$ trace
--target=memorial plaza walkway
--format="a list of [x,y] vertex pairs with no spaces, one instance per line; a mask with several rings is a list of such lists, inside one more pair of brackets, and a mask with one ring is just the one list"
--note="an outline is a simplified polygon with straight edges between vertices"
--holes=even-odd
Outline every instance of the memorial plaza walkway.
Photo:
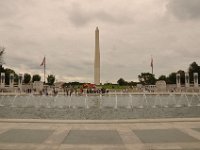
[[0,119],[0,150],[200,150],[200,118],[183,118],[181,119],[173,118],[171,119],[146,119],[124,120],[62,120],[28,119]]

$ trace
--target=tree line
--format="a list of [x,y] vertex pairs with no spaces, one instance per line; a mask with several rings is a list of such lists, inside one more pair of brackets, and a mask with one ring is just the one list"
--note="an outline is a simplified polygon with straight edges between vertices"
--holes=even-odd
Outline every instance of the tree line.
[[[155,75],[148,72],[141,73],[138,77],[139,82],[135,82],[131,81],[131,82],[126,81],[122,78],[121,78],[116,82],[120,85],[123,86],[127,86],[139,84],[146,85],[153,85],[159,80],[163,80],[168,84],[176,84],[176,74],[179,73],[180,75],[180,80],[181,84],[185,84],[185,74],[186,72],[180,69],[176,72],[173,72],[168,75],[169,76],[164,75],[160,75],[157,79],[155,76]],[[194,62],[189,65],[188,70],[190,82],[192,85],[194,82],[194,78],[193,74],[196,73],[198,73],[198,81],[200,81],[200,66],[195,62]]]
[[[19,75],[18,74],[17,75],[15,71],[9,68],[5,68],[4,69],[3,64],[5,64],[3,57],[5,53],[5,47],[0,46],[0,73],[5,73],[5,84],[8,85],[9,85],[10,75],[10,74],[14,74],[14,80],[15,84],[17,84],[19,79]],[[29,73],[25,73],[23,76],[23,82],[24,84],[28,84],[32,82],[32,83],[36,81],[41,81],[41,76],[39,74],[35,74],[31,76]],[[47,84],[52,85],[54,84],[55,80],[55,76],[51,74],[52,75],[48,75],[47,80]]]
[[[18,84],[19,76],[15,71],[9,68],[5,68],[1,66],[0,67],[0,71],[1,73],[5,73],[5,84],[8,85],[9,85],[10,75],[10,74],[14,74],[14,83],[17,84]],[[24,73],[26,74],[23,74],[23,81],[21,81],[25,84],[34,83],[36,81],[41,81],[41,76],[39,74],[35,74],[31,76],[32,75],[28,73]],[[52,85],[53,85],[55,81],[55,76],[51,74],[49,76],[48,74],[47,80],[47,84]]]

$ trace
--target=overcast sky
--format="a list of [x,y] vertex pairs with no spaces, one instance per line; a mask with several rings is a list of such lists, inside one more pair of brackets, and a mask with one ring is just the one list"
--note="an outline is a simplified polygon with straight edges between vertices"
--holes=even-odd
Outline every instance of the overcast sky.
[[55,74],[58,81],[72,81],[93,82],[94,43],[94,35],[96,26],[98,26],[100,31],[101,69],[101,82],[115,82],[121,77],[129,81],[135,81],[141,72],[151,72],[150,62],[152,54],[154,62],[154,71],[156,78],[163,74],[167,75],[172,72],[181,69],[187,71],[188,65],[195,61],[200,65],[200,0],[0,0],[0,45],[6,47],[6,53],[4,59],[6,64],[4,66],[14,69],[18,73],[24,73],[39,74],[42,76],[42,68],[40,65],[45,54],[47,61],[47,70],[48,74]]

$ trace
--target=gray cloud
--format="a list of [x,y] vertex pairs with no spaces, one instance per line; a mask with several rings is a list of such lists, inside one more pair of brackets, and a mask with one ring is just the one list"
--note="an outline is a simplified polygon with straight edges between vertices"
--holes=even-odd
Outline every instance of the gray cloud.
[[10,17],[14,15],[16,15],[17,7],[16,8],[17,4],[16,2],[12,2],[12,0],[1,0],[0,3],[0,9],[1,7],[0,11],[0,15],[1,19],[6,19],[4,18]]
[[0,27],[3,28],[7,28],[9,30],[17,30],[15,29],[19,30],[23,29],[23,27],[19,25],[15,24],[17,23],[9,22],[5,22],[1,24],[0,23]]
[[[40,1],[32,0],[0,0],[0,35],[0,45],[6,47],[5,66],[14,69],[18,73],[23,73],[40,74],[43,78],[43,71],[40,65],[44,55],[47,59],[47,74],[51,73],[56,75],[57,80],[70,81],[74,81],[93,82],[94,41],[94,34],[97,24],[100,30],[101,70],[101,81],[116,82],[121,76],[128,80],[137,80],[137,76],[142,72],[151,72],[150,62],[152,54],[154,59],[154,70],[156,77],[162,74],[168,74],[173,71],[181,69],[186,70],[188,66],[193,60],[200,64],[198,56],[199,51],[200,35],[198,16],[197,3],[193,6],[195,0],[142,0],[138,1],[124,0],[86,0],[82,1],[78,0],[44,0]],[[168,17],[172,14],[181,20],[186,19],[190,19],[190,21],[178,21]],[[169,2],[166,6],[166,1]]]
[[200,19],[200,1],[198,0],[169,0],[169,2],[167,6],[167,9],[172,12],[173,15],[179,19],[184,20],[196,19]]
[[98,21],[106,23],[117,24],[124,24],[132,22],[133,18],[129,16],[128,16],[122,12],[113,13],[111,10],[109,12],[106,10],[102,8],[99,8],[97,4],[96,6],[95,3],[93,8],[91,5],[91,8],[84,7],[84,3],[83,5],[81,5],[78,3],[72,3],[71,8],[69,11],[67,11],[70,21],[76,26],[83,26],[88,24],[92,22]]

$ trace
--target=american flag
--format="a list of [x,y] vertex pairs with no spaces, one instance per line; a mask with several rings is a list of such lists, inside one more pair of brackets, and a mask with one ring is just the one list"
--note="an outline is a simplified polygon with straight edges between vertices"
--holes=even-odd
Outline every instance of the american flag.
[[39,65],[41,66],[45,65],[46,59],[44,56],[42,63]]
[[153,67],[153,58],[151,56],[151,67]]

